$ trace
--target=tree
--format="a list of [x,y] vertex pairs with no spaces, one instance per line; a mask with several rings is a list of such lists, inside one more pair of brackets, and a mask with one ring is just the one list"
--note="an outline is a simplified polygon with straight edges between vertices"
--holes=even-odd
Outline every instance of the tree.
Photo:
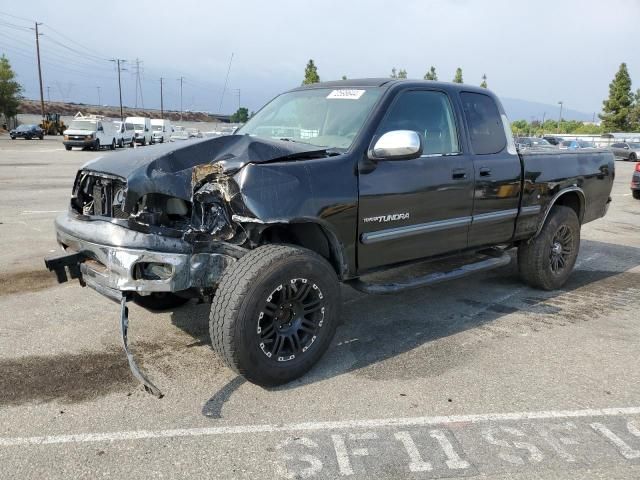
[[424,79],[427,80],[436,81],[439,79],[438,78],[435,67],[433,66],[431,66],[428,72],[424,75]]
[[342,75],[342,80],[347,80],[347,76],[346,75]]
[[631,80],[627,68],[626,63],[622,63],[612,82],[609,84],[609,98],[603,101],[603,113],[598,116],[602,121],[602,126],[605,132],[624,132],[631,130],[630,118],[630,114],[633,101],[633,95],[631,91]]
[[453,80],[452,79],[453,83],[463,83],[462,69],[459,66],[456,70],[455,76]]
[[630,112],[629,117],[631,131],[636,131],[640,130],[640,89],[638,89],[635,94],[634,102]]
[[15,80],[15,75],[8,60],[4,54],[0,58],[0,111],[4,116],[6,122],[8,123],[9,119],[17,115],[20,101],[23,98],[21,94],[23,90],[22,86]]
[[391,71],[391,73],[390,78],[394,78],[394,79],[398,78],[396,69],[394,66]]
[[407,79],[407,71],[404,69],[400,69],[398,72],[397,78],[400,79]]
[[249,117],[249,112],[247,108],[245,107],[240,107],[235,113],[231,115],[230,120],[233,123],[244,123],[248,121]]
[[320,82],[320,78],[317,71],[317,68],[312,59],[310,59],[307,64],[305,68],[305,75],[304,79],[302,83],[304,85],[316,83]]
[[487,78],[486,74],[483,74],[482,79],[482,83],[481,81],[480,87],[484,88],[488,88],[487,83]]

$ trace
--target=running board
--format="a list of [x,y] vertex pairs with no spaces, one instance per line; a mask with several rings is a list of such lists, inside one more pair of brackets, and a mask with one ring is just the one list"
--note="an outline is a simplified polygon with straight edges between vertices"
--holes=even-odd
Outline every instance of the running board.
[[501,250],[493,249],[492,250],[480,252],[489,257],[485,259],[460,266],[448,271],[442,271],[434,272],[405,281],[394,283],[372,283],[357,279],[347,283],[358,291],[369,294],[389,294],[436,284],[447,281],[462,278],[478,272],[490,270],[508,265],[511,261],[511,257],[508,253]]

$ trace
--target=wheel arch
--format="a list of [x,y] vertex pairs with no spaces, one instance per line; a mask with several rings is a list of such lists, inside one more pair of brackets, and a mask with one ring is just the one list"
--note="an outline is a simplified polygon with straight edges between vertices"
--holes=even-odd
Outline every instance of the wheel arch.
[[563,189],[556,193],[551,199],[547,205],[536,232],[533,238],[537,237],[540,233],[553,207],[558,205],[570,207],[574,210],[581,225],[582,224],[586,207],[586,198],[583,190],[579,187],[575,186],[571,186]]
[[342,279],[346,277],[348,273],[348,269],[345,252],[343,247],[333,232],[327,227],[312,221],[302,221],[300,222],[266,224],[260,232],[258,240],[258,244],[272,244],[283,243],[300,246],[315,252],[327,260],[333,268],[339,278]]

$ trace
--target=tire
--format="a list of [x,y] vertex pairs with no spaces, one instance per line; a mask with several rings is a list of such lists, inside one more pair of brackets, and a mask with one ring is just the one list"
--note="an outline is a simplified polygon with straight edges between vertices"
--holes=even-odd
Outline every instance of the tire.
[[142,146],[146,146],[147,145],[146,138],[147,137],[143,137],[142,143],[141,144]]
[[72,149],[72,147],[70,146],[65,146],[65,148],[67,151],[71,151]]
[[101,147],[99,139],[96,139],[94,144],[93,148],[95,151],[99,151]]
[[164,137],[161,137],[160,142],[161,144],[164,143]]
[[44,136],[39,136],[39,139],[42,140],[44,139]]
[[110,146],[110,150],[112,150],[112,151],[116,149],[116,142],[115,138],[111,140],[113,141],[112,142]]
[[130,148],[134,148],[135,144],[134,146],[135,142],[135,139],[132,139],[129,145]]
[[[302,376],[316,363],[327,349],[334,334],[339,319],[340,303],[340,292],[338,280],[332,267],[324,258],[309,250],[293,246],[281,245],[265,245],[252,250],[225,270],[213,300],[210,317],[210,332],[213,348],[230,368],[253,383],[267,387],[283,384]],[[267,304],[272,305],[273,310],[267,308]],[[311,310],[305,314],[305,309]]]
[[637,155],[635,153],[631,153],[629,157],[629,160],[633,162],[636,162],[637,160]]
[[190,298],[185,298],[169,292],[156,292],[149,295],[141,296],[143,295],[135,295],[133,301],[140,306],[149,310],[156,311],[172,310],[181,306],[188,302]]
[[124,147],[124,143],[122,138],[121,138],[118,143],[118,148],[122,148]]
[[636,199],[640,200],[640,190],[632,190],[632,195],[634,199]]
[[535,288],[546,290],[552,290],[560,288],[567,280],[575,264],[579,250],[580,242],[580,223],[574,210],[565,206],[553,206],[539,235],[529,242],[521,244],[518,249],[518,264],[519,274],[525,283]]
[[10,136],[11,141],[12,140],[15,140],[17,138],[14,136]]

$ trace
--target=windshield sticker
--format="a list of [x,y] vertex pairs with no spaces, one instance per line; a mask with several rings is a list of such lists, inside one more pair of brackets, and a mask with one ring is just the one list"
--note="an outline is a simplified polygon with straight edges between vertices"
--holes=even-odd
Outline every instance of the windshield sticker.
[[338,90],[334,90],[325,98],[330,99],[351,99],[356,100],[360,98],[365,92],[365,90],[359,89],[340,89]]

